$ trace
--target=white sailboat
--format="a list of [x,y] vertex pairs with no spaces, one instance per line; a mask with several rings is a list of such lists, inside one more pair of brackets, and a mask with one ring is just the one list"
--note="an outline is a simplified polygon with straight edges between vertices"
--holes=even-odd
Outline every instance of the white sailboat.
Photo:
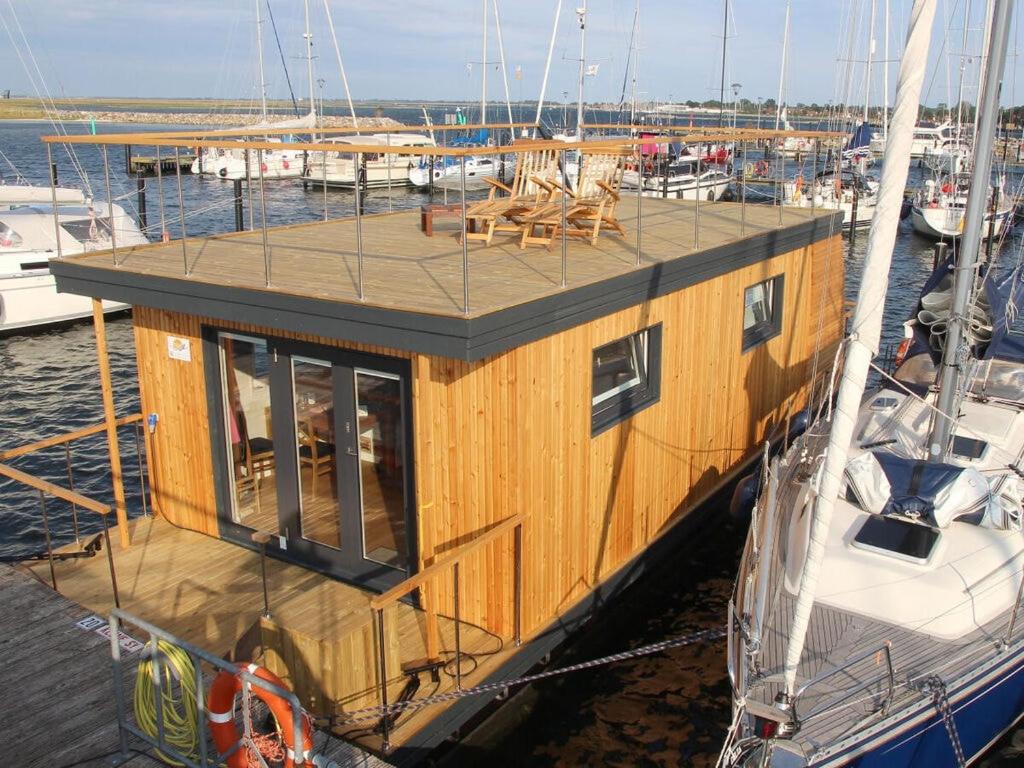
[[[202,148],[191,166],[192,173],[209,175],[228,180],[235,180],[262,177],[266,179],[285,179],[301,177],[305,169],[306,155],[305,151],[289,149],[287,144],[296,137],[290,135],[267,137],[266,141],[281,145],[280,148],[264,150],[260,163],[244,149]],[[297,133],[308,133],[317,127],[318,121],[315,109],[312,72],[312,35],[310,31],[308,0],[305,3],[305,34],[309,80],[309,113],[301,117],[280,121],[271,121],[268,114],[263,56],[261,0],[255,0],[255,12],[257,32],[257,49],[260,95],[261,122],[246,129],[295,129]]]
[[[842,352],[846,353],[835,406],[827,395],[808,431],[765,469],[763,490],[756,504],[730,610],[728,655],[735,715],[719,764],[739,768],[802,768],[832,766],[964,766],[978,758],[1024,712],[1024,623],[1017,619],[1024,590],[1024,537],[1021,533],[1024,492],[1024,345],[1013,325],[1013,307],[1022,293],[1016,268],[977,262],[992,149],[988,141],[979,143],[963,242],[956,263],[942,263],[924,289],[897,374],[865,397],[865,385],[880,338],[884,302],[936,0],[915,0],[881,183],[856,310]],[[992,138],[1013,0],[996,0],[990,63],[983,93],[979,136]]]

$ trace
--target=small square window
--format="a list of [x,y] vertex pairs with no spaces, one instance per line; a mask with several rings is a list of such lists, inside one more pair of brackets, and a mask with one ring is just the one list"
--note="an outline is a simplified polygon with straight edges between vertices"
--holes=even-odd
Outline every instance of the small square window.
[[657,401],[659,396],[661,324],[616,340],[595,349],[592,358],[592,434],[595,435]]
[[781,332],[781,321],[783,298],[783,278],[781,275],[752,285],[744,289],[743,327],[742,350],[746,351],[772,338]]

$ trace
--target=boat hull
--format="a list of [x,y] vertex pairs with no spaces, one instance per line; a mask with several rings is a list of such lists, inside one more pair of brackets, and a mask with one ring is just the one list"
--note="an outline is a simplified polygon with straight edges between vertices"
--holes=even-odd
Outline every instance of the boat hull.
[[[1018,648],[1013,656],[967,681],[948,693],[958,736],[968,763],[983,754],[1024,715],[1024,650]],[[880,743],[863,741],[809,765],[815,766],[854,766],[858,768],[908,768],[925,765],[936,768],[957,765],[949,735],[943,721],[929,701],[917,714],[896,715],[879,724],[879,730],[884,736]]]
[[[963,217],[963,209],[951,210],[940,208],[924,208],[916,205],[911,208],[911,219],[915,232],[931,239],[950,240],[959,238],[961,234],[961,224]],[[1005,210],[996,212],[994,233],[997,237],[1008,224],[1011,211]],[[986,212],[982,229],[983,237],[987,239],[989,233],[992,214]]]
[[[42,274],[0,277],[0,335],[66,323],[92,316],[92,301],[90,297],[56,292],[54,277],[47,272]],[[103,308],[106,313],[126,310],[130,306],[123,303],[104,301]]]

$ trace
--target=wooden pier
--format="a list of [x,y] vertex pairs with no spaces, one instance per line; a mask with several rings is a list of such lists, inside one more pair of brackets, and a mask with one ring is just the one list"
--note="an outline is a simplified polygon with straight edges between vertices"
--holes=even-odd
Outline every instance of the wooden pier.
[[[96,768],[118,765],[121,759],[112,673],[109,639],[87,625],[97,623],[98,614],[56,592],[26,571],[0,564],[0,600],[5,607],[0,617],[0,689],[6,693],[0,705],[0,753],[3,765],[24,768],[49,768],[66,765]],[[380,768],[389,765],[347,743],[319,731],[313,739],[318,752],[341,768]],[[131,736],[128,743],[132,768],[158,768],[166,765],[151,757],[152,747]],[[140,653],[125,650],[122,654],[126,695],[130,706],[132,685]]]
[[[191,166],[196,158],[196,154],[180,154],[177,158],[173,155],[159,157],[159,164],[161,173],[176,173],[179,167],[181,173],[191,173]],[[146,156],[138,155],[129,157],[128,166],[129,175],[156,175],[158,160],[155,156]]]

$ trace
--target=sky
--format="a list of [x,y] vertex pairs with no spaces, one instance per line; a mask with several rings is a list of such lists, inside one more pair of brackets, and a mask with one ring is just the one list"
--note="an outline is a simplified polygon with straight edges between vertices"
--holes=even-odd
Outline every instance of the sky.
[[[258,91],[255,0],[0,0],[0,18],[14,32],[15,11],[51,93],[69,96],[256,98]],[[354,99],[480,100],[484,3],[489,7],[488,101],[504,100],[492,0],[327,0]],[[637,87],[640,100],[702,100],[718,97],[721,74],[723,0],[640,0]],[[871,0],[793,0],[785,102],[825,103],[842,99],[848,82],[851,103],[863,102]],[[778,98],[786,0],[730,0],[726,86],[738,83],[741,98]],[[534,100],[539,94],[557,0],[498,0],[511,99]],[[589,0],[586,61],[598,71],[585,79],[587,102],[620,100],[636,0]],[[575,100],[580,40],[576,8],[583,0],[564,2],[552,59],[548,101]],[[270,0],[292,83],[299,97],[308,96],[303,38],[303,0]],[[323,0],[309,0],[314,47],[315,90],[330,99],[344,94]],[[936,24],[924,103],[948,101],[947,63],[954,94],[960,57],[939,54],[939,50],[959,52],[962,22],[954,21],[948,34],[940,17]],[[32,86],[0,23],[0,88],[31,96]],[[269,96],[283,99],[289,94],[273,33],[264,13],[264,57]],[[890,59],[898,57],[911,0],[890,0]],[[875,61],[884,57],[884,0],[876,0]],[[1024,93],[1017,99],[1016,56],[1010,60],[1004,103],[1024,103]],[[875,63],[869,97],[875,105],[883,100],[882,65]],[[969,49],[980,48],[980,20],[973,21]],[[954,14],[965,0],[941,0],[939,7]],[[890,101],[895,90],[896,63],[890,68]],[[850,66],[837,58],[861,59]]]

